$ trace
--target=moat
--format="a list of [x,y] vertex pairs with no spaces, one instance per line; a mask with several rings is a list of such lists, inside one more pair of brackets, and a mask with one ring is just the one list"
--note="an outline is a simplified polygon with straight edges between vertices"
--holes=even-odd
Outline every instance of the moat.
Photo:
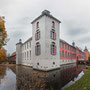
[[0,90],[59,90],[71,81],[71,80],[74,81],[74,78],[77,78],[79,74],[82,70],[86,68],[85,65],[83,65],[69,64],[71,65],[67,65],[61,66],[61,69],[47,72],[45,72],[34,70],[30,67],[23,66],[9,65],[0,65]]

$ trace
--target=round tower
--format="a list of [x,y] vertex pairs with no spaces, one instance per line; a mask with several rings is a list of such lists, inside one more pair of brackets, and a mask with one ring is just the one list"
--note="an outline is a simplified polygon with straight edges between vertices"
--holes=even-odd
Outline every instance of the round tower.
[[74,48],[75,46],[75,42],[73,40],[72,45]]
[[87,62],[88,58],[88,50],[86,45],[84,51],[84,52],[86,55],[85,59]]
[[22,42],[22,41],[23,40],[19,39],[19,43],[16,44],[16,64],[21,64],[22,55],[21,52],[22,48],[21,50]]

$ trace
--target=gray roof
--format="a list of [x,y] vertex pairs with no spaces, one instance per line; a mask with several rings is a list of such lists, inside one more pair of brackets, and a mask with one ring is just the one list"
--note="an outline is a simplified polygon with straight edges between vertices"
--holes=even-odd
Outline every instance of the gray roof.
[[27,42],[32,40],[32,37],[30,37],[30,38],[23,43],[23,44],[27,43]]
[[[32,37],[30,37],[30,38],[26,40],[23,44],[27,43],[27,42],[32,40]],[[65,41],[61,39],[59,40],[61,41],[68,44],[69,45],[73,47],[73,46],[68,43]]]
[[44,10],[41,15],[31,22],[31,25],[33,23],[40,18],[45,15],[50,17],[59,22],[60,23],[62,22],[60,21],[51,15],[49,11],[48,10]]
[[73,46],[65,41],[61,39],[59,40],[69,45],[74,48],[77,48]]
[[[65,41],[61,39],[59,40],[61,41],[68,44],[69,45],[74,48],[77,48],[75,47],[74,47]],[[32,37],[30,37],[30,38],[23,43],[23,44],[27,43],[27,42],[32,40]],[[81,51],[80,48],[79,50]],[[17,42],[17,44],[18,44],[18,43]]]

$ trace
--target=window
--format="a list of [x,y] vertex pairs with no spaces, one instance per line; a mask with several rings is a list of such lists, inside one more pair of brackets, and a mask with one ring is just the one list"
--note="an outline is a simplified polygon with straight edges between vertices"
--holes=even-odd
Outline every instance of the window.
[[55,28],[55,23],[56,22],[52,21],[52,27]]
[[53,29],[50,33],[50,38],[54,40],[56,40],[56,34],[54,30]]
[[28,50],[27,52],[27,61],[28,59]]
[[69,56],[69,51],[68,53],[68,58]]
[[62,57],[64,57],[64,49],[62,52]]
[[31,46],[31,41],[30,43],[30,48]]
[[36,64],[39,65],[39,62]]
[[69,49],[69,44],[68,46],[68,51]]
[[52,63],[55,64],[55,62]]
[[51,47],[51,55],[56,55],[56,46],[54,42],[52,42]]
[[31,50],[30,52],[30,61],[31,59]]
[[35,40],[39,40],[40,38],[40,31],[37,31],[35,35]]
[[67,57],[67,52],[65,52],[65,57]]
[[27,50],[28,48],[28,41],[27,43]]
[[22,53],[22,58],[24,61],[24,53]]
[[62,48],[62,43],[60,41],[60,48]]
[[25,45],[25,51],[26,49],[26,43]]
[[62,48],[64,48],[64,43],[62,43]]
[[65,49],[67,49],[67,45],[65,43]]
[[39,22],[37,22],[36,25],[36,29],[40,28],[39,27]]
[[40,42],[37,42],[35,48],[35,52],[36,56],[40,55],[41,53],[41,47],[39,43]]
[[62,56],[61,50],[60,52],[60,56]]
[[26,51],[25,53],[25,60],[26,58]]
[[23,51],[24,49],[24,44],[23,46]]

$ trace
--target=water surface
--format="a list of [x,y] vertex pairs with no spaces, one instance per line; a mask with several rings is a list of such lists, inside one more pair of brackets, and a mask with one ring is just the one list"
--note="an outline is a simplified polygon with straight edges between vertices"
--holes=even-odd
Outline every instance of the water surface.
[[49,72],[45,72],[34,70],[30,67],[24,66],[9,65],[7,66],[1,65],[0,68],[0,90],[59,90],[67,84],[71,82],[70,81],[74,80],[76,78],[77,80],[78,74],[86,67],[83,65],[69,64],[71,65],[67,65],[61,66],[61,69],[55,70]]

